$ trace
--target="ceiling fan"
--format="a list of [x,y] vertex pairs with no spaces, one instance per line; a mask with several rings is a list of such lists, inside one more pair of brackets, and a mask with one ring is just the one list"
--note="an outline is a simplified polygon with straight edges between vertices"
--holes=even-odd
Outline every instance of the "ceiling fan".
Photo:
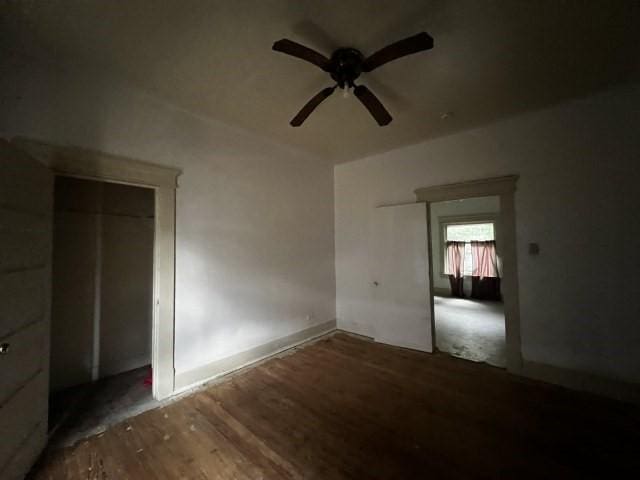
[[330,74],[331,78],[337,83],[333,86],[325,88],[311,98],[290,122],[292,127],[299,127],[321,102],[331,95],[338,87],[344,90],[353,89],[353,93],[364,105],[380,126],[388,125],[392,121],[392,117],[375,95],[365,85],[355,85],[355,80],[364,72],[370,72],[384,64],[407,55],[433,48],[433,38],[424,31],[415,35],[391,44],[365,58],[361,52],[354,48],[340,48],[334,51],[330,58],[312,49],[285,38],[274,42],[272,49],[301,59],[313,64]]

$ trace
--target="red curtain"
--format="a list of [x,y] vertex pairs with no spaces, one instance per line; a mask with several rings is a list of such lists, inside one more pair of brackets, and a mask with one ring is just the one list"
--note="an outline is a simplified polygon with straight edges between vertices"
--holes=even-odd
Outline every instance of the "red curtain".
[[471,297],[484,300],[501,300],[500,285],[500,280],[498,272],[496,249],[495,241],[471,241],[472,266],[472,288]]
[[449,241],[446,243],[447,249],[447,263],[449,280],[451,288],[451,295],[455,297],[464,297],[463,285],[464,275],[464,254],[465,242],[453,241]]

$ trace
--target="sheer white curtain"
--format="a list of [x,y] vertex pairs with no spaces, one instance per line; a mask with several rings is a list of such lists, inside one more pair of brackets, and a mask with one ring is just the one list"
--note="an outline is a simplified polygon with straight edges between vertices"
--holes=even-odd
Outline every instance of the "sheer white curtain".
[[496,247],[495,241],[471,241],[472,269],[472,285],[471,298],[487,300],[501,300],[500,285],[500,280],[498,270]]
[[457,241],[449,241],[446,243],[447,247],[447,275],[448,273],[451,289],[451,295],[455,297],[464,297],[463,286],[464,274],[465,246],[465,242]]

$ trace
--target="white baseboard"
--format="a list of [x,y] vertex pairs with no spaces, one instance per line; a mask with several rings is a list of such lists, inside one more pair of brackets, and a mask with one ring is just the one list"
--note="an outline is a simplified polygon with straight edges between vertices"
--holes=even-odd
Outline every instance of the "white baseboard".
[[525,360],[522,365],[522,369],[517,374],[530,378],[566,387],[570,389],[589,392],[623,401],[640,404],[640,384],[614,379],[604,377],[588,373]]
[[174,395],[184,392],[216,378],[272,356],[323,335],[333,332],[336,328],[336,319],[329,321],[274,340],[253,348],[190,370],[176,374]]
[[[253,348],[176,375],[174,395],[180,394],[227,374],[261,361],[319,337],[336,331],[336,320],[334,319]],[[562,386],[570,389],[589,392],[632,403],[640,404],[640,384],[615,379],[607,378],[592,374],[531,361],[523,361],[522,368],[511,373],[518,375]],[[344,331],[354,336],[358,333]],[[368,337],[364,337],[368,340],[374,340]]]

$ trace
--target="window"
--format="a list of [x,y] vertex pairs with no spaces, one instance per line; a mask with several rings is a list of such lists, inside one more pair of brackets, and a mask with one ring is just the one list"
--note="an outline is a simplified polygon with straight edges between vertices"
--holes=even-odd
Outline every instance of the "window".
[[472,259],[470,241],[482,241],[495,240],[495,231],[494,222],[489,222],[485,221],[458,223],[454,222],[442,223],[443,253],[443,272],[445,275],[449,274],[447,264],[446,241],[460,241],[465,242],[464,275],[468,276],[472,276]]

